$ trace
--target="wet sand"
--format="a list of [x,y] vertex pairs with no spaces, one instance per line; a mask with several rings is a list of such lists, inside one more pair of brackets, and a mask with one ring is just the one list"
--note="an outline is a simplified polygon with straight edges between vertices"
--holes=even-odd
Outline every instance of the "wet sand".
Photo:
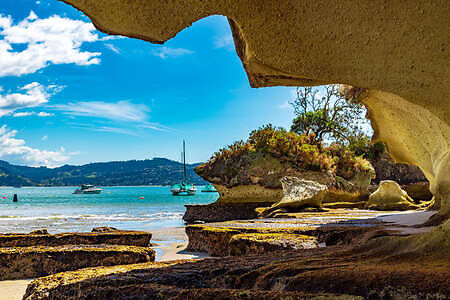
[[162,251],[162,254],[157,256],[157,261],[165,261],[185,259],[197,259],[209,257],[207,253],[194,252],[190,252],[185,250],[188,243],[188,239],[184,227],[176,227],[172,228],[167,228],[156,230],[151,231],[152,235],[152,243],[158,244],[158,242],[172,240],[174,241],[172,242],[155,246]]
[[0,281],[0,300],[21,300],[25,292],[28,285],[32,280],[33,279],[28,279],[30,280],[16,280]]

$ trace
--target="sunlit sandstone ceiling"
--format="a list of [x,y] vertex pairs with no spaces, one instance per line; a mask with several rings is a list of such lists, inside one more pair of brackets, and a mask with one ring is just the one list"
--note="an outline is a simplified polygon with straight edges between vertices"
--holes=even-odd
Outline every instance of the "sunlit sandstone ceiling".
[[338,83],[365,88],[359,99],[367,106],[377,138],[386,142],[391,153],[399,160],[420,165],[430,182],[437,204],[441,203],[441,214],[448,214],[450,210],[450,47],[450,4],[449,0],[419,1],[344,0],[334,1],[318,0],[314,1],[246,0],[193,0],[187,1],[159,0],[62,0],[85,12],[100,30],[110,34],[119,34],[142,39],[155,43],[163,43],[197,20],[212,15],[223,15],[229,18],[237,51],[253,88],[278,85],[315,85],[331,83]]

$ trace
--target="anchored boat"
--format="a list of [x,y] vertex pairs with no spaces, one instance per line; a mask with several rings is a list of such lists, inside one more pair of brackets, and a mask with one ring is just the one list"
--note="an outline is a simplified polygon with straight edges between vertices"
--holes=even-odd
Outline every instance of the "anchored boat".
[[187,182],[186,173],[185,152],[185,142],[183,139],[183,150],[182,154],[183,160],[183,180],[181,183],[173,185],[171,188],[171,191],[172,195],[177,196],[190,196],[195,195],[196,191],[197,191],[196,187],[192,184]]
[[73,193],[74,194],[100,194],[103,189],[95,187],[94,185],[86,184],[82,184],[80,188],[76,189]]
[[203,192],[217,192],[217,191],[211,183],[209,183],[200,191]]

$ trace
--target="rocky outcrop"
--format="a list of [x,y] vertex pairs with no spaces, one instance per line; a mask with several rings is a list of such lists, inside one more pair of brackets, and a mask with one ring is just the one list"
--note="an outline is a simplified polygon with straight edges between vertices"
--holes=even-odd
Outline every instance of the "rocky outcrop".
[[407,184],[402,186],[402,189],[406,191],[410,197],[414,199],[416,201],[414,202],[421,201],[427,201],[431,200],[433,196],[430,191],[429,188],[429,184],[426,180],[426,182],[418,182]]
[[367,205],[369,209],[382,210],[401,210],[416,209],[420,206],[415,205],[413,199],[394,181],[387,180],[381,182],[377,190],[369,196],[369,200]]
[[71,233],[49,234],[41,230],[32,232],[29,234],[17,234],[13,233],[7,234],[0,234],[0,247],[12,247],[35,246],[49,246],[72,245],[96,245],[100,244],[119,245],[124,245],[145,247],[149,247],[152,234],[147,232],[133,231],[110,231],[112,230],[100,232],[97,231],[88,233]]
[[183,218],[187,223],[192,223],[196,221],[211,222],[223,221],[241,219],[250,219],[255,218],[259,215],[254,209],[260,207],[267,207],[281,200],[283,196],[283,191],[281,181],[282,177],[288,175],[314,180],[320,183],[328,186],[332,186],[334,182],[334,176],[328,172],[320,171],[301,170],[291,163],[274,157],[270,154],[256,153],[251,154],[244,154],[226,161],[222,159],[213,159],[206,163],[199,166],[195,170],[200,176],[206,180],[211,182],[219,193],[219,199],[214,203],[206,205],[187,205],[185,214]]
[[389,154],[386,150],[384,144],[378,143],[380,150],[373,154],[376,156],[370,161],[375,170],[376,176],[372,181],[374,184],[378,184],[382,181],[387,180],[391,180],[396,182],[401,185],[407,185],[415,183],[424,182],[428,182],[425,176],[419,167],[414,165],[402,163],[396,163]]
[[271,216],[273,212],[280,210],[285,210],[289,211],[296,210],[307,207],[321,208],[323,199],[325,197],[328,187],[313,181],[301,179],[294,177],[283,177],[281,181],[283,188],[284,195],[281,200],[273,205],[262,213],[263,216]]
[[285,176],[293,176],[316,181],[322,184],[331,186],[334,182],[334,177],[330,174],[324,171],[317,171],[303,170],[298,168],[292,163],[265,153],[252,153],[250,154],[243,154],[227,159],[220,159],[214,158],[206,163],[199,166],[195,170],[202,178],[212,183],[218,192],[220,196],[217,202],[221,204],[230,203],[274,203],[280,200],[283,196],[281,178]]
[[145,262],[154,261],[155,257],[155,253],[153,249],[145,247],[110,245],[63,245],[65,246],[45,247],[38,246],[24,247],[20,247],[0,248],[0,280],[7,280],[33,278],[44,276],[61,272],[75,270],[88,267],[130,264]]

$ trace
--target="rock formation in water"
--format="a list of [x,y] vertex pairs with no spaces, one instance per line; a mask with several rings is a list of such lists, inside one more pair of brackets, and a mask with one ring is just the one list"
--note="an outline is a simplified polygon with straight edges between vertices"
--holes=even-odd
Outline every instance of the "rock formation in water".
[[[284,176],[288,176],[312,181],[331,189],[342,192],[349,192],[358,194],[367,193],[367,188],[375,172],[369,161],[355,155],[348,150],[336,151],[335,147],[327,147],[320,143],[315,142],[313,135],[300,135],[267,125],[251,132],[247,141],[237,142],[215,153],[213,158],[197,167],[195,171],[204,179],[211,182],[219,192],[220,197],[213,205],[203,206],[187,206],[185,221],[213,221],[230,220],[247,216],[251,218],[256,216],[254,208],[268,206],[280,201],[283,196],[283,188],[281,180]],[[233,217],[232,215],[221,216],[225,206],[236,212],[234,205],[246,211]],[[333,198],[339,198],[342,193],[334,193]],[[290,205],[298,207],[303,205]]]

